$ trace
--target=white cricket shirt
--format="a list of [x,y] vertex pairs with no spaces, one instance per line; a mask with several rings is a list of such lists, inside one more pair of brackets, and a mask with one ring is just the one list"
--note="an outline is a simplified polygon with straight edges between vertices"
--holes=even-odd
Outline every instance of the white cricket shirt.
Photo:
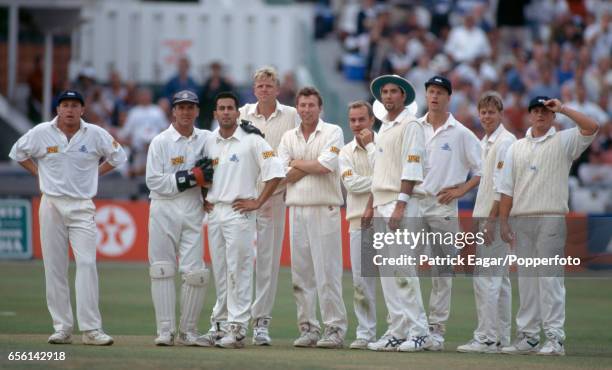
[[65,196],[77,199],[91,199],[96,195],[98,184],[98,167],[102,157],[115,168],[127,160],[126,154],[122,148],[107,131],[100,127],[81,120],[79,129],[69,141],[66,136],[57,126],[57,116],[52,121],[40,123],[30,130],[15,143],[10,152],[9,157],[14,160],[20,162],[30,159],[36,160],[38,166],[40,190],[44,194],[52,196]]
[[285,172],[281,162],[265,139],[256,134],[248,134],[238,126],[232,136],[226,139],[221,136],[217,129],[205,143],[205,153],[208,157],[213,159],[214,169],[213,183],[207,195],[207,201],[214,204],[219,202],[229,204],[238,199],[256,199],[258,195],[257,184],[261,173],[261,181],[265,182],[275,178],[285,178]]

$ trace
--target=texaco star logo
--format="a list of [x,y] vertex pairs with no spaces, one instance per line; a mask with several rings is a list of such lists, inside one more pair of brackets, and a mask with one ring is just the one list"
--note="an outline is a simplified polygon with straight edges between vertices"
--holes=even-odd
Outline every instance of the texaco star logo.
[[136,235],[136,227],[132,216],[125,210],[121,207],[114,205],[107,205],[99,208],[96,213],[96,221],[98,230],[97,237],[97,250],[102,254],[106,256],[115,257],[124,254],[132,248]]

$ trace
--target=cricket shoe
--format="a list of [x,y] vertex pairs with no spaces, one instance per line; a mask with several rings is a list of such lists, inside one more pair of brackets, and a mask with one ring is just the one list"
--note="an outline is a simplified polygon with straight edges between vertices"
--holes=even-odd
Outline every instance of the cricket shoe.
[[173,346],[174,344],[174,333],[173,333],[169,331],[162,331],[154,341],[155,345],[160,346]]
[[238,324],[233,323],[229,325],[229,330],[224,337],[220,340],[215,343],[217,347],[232,349],[237,349],[245,347],[246,328]]
[[350,349],[367,349],[368,344],[372,341],[362,338],[358,338],[354,340],[349,346]]
[[536,353],[537,355],[552,356],[565,356],[564,344],[556,339],[548,339],[545,343],[543,347]]
[[253,333],[252,342],[255,345],[271,345],[271,339],[269,335],[269,329],[270,318],[261,318],[254,321]]
[[533,354],[538,352],[539,346],[539,340],[536,338],[532,338],[522,335],[515,340],[514,344],[506,347],[502,347],[501,353],[508,354]]
[[430,345],[426,349],[429,351],[444,351],[444,346],[445,338],[444,340],[445,324],[430,324],[429,327]]
[[312,327],[309,323],[305,323],[300,325],[300,332],[301,332],[300,336],[294,341],[293,345],[296,347],[315,347],[320,338],[320,333],[318,328]]
[[196,332],[180,332],[177,338],[177,343],[183,345],[187,346],[191,346],[208,347],[215,346],[216,341],[214,336],[207,333],[202,335]]
[[432,341],[429,335],[425,335],[423,336],[412,336],[403,343],[398,347],[398,351],[403,352],[418,352],[427,349],[432,346]]
[[115,342],[112,337],[105,333],[100,329],[85,331],[82,336],[82,343],[86,345],[93,345],[102,346],[111,345]]
[[406,341],[406,339],[400,339],[388,334],[386,334],[377,341],[376,342],[372,342],[367,345],[367,349],[375,351],[386,351],[391,352],[398,351],[400,345]]
[[344,340],[341,329],[335,326],[327,326],[324,331],[323,337],[317,341],[316,346],[319,348],[335,349],[339,349],[343,348],[344,344]]
[[70,332],[68,331],[61,330],[54,332],[48,339],[48,343],[51,344],[71,344],[72,342],[72,336]]
[[498,353],[499,351],[498,347],[496,342],[481,342],[473,338],[471,341],[463,345],[458,346],[456,350],[461,353]]

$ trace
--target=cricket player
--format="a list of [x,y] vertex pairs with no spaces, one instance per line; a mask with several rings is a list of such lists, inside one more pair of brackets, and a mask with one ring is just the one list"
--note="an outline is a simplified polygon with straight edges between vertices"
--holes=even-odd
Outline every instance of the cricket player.
[[[354,135],[354,139],[340,150],[339,163],[342,182],[347,190],[346,211],[346,218],[349,223],[350,245],[350,253],[354,292],[354,308],[358,323],[356,330],[356,338],[350,345],[350,349],[367,349],[367,345],[376,340],[376,287],[377,279],[373,277],[363,277],[361,269],[362,239],[362,216],[366,209],[371,189],[372,177],[372,170],[369,156],[361,137],[366,137],[370,144],[373,140],[372,127],[375,121],[371,104],[364,101],[357,101],[349,104],[348,117],[350,127]],[[370,227],[371,218],[370,216],[365,225],[366,229]]]
[[[373,80],[370,86],[371,92],[384,106],[387,112],[377,136],[375,146],[370,144],[367,136],[363,135],[362,139],[369,153],[373,152],[373,162],[371,194],[365,213],[366,219],[374,210],[374,216],[380,221],[375,224],[376,232],[391,233],[398,229],[407,229],[415,232],[415,218],[419,216],[418,200],[412,196],[415,185],[423,180],[424,171],[423,166],[425,153],[423,128],[406,107],[414,101],[415,95],[414,89],[408,81],[398,75],[384,75]],[[367,348],[376,351],[401,351],[410,352],[421,351],[432,345],[427,330],[427,321],[421,296],[420,285],[415,266],[387,267],[381,270],[381,284],[388,313],[388,329],[378,341],[368,344]],[[410,252],[410,246],[388,245],[386,249],[389,257],[395,257]]]
[[[565,216],[568,211],[568,180],[571,164],[593,142],[598,130],[598,124],[587,115],[567,107],[557,99],[551,99],[545,96],[538,96],[531,100],[528,107],[528,118],[531,124],[524,138],[511,145],[506,154],[500,187],[500,233],[504,241],[515,244],[517,257],[533,257],[544,258],[564,255],[566,236]],[[513,344],[502,348],[502,353],[515,354],[564,355],[565,292],[562,266],[553,267],[559,274],[549,268],[535,271],[525,266],[518,265],[519,308],[516,316],[517,338]],[[556,113],[564,114],[576,123],[577,127],[557,132],[553,125]],[[547,341],[540,348],[540,332],[543,328]],[[509,220],[509,215],[515,218],[514,233]]]
[[[269,327],[272,319],[271,315],[277,289],[279,267],[285,228],[285,220],[286,208],[284,199],[286,186],[277,186],[274,194],[256,211],[257,238],[255,273],[255,296],[251,310],[251,314],[253,322],[253,345],[271,345]],[[240,118],[249,121],[263,133],[267,142],[276,153],[282,135],[287,131],[296,127],[299,122],[299,117],[295,108],[281,104],[277,101],[280,83],[276,70],[270,67],[263,67],[255,72],[253,79],[253,90],[258,102],[252,104],[247,104],[240,108]],[[257,186],[260,194],[265,185],[261,180]]]
[[148,253],[150,265],[151,291],[155,310],[157,329],[157,337],[154,342],[157,346],[173,346],[176,334],[175,309],[176,304],[175,281],[178,260],[178,270],[182,278],[180,301],[181,310],[177,343],[190,346],[212,346],[215,342],[208,336],[198,334],[197,325],[209,279],[209,271],[203,263],[203,246],[202,225],[204,213],[201,189],[211,182],[211,173],[204,175],[205,168],[198,163],[203,159],[205,143],[212,133],[194,127],[199,111],[199,99],[193,91],[183,90],[174,94],[172,102],[172,112],[173,120],[170,126],[153,139],[148,152],[146,171],[146,184],[150,190],[149,231]]
[[[503,102],[501,96],[495,92],[490,91],[483,94],[478,103],[479,119],[485,131],[485,135],[481,141],[482,157],[481,155],[482,173],[473,213],[473,217],[478,224],[478,231],[485,233],[487,243],[483,245],[476,245],[476,258],[503,258],[509,253],[509,245],[494,235],[499,233],[497,223],[500,196],[497,192],[504,163],[505,155],[509,147],[517,138],[507,130],[502,123],[503,115]],[[508,266],[492,266],[488,268],[477,266],[473,280],[478,324],[471,341],[456,348],[458,352],[475,353],[497,353],[501,347],[509,345],[511,326],[511,300],[512,294],[508,270]]]
[[[458,215],[458,199],[479,184],[481,173],[481,151],[479,139],[467,128],[454,118],[448,110],[452,92],[452,86],[449,80],[442,76],[434,76],[425,83],[428,113],[419,119],[424,129],[426,154],[424,181],[415,188],[415,192],[421,198],[420,203],[422,222],[420,229],[428,233],[460,233]],[[445,325],[450,313],[453,266],[449,265],[432,266],[432,288],[429,303],[429,330],[433,344],[428,350],[439,351],[444,348]],[[459,252],[454,244],[437,243],[429,246],[431,256],[444,258],[448,256],[453,257]],[[466,182],[469,172],[473,176]]]
[[[205,152],[207,157],[212,158],[214,166],[214,179],[206,199],[206,209],[209,214],[208,235],[217,295],[217,299],[211,318],[214,330],[218,331],[217,323],[225,323],[225,334],[216,345],[225,348],[244,348],[246,332],[251,315],[253,268],[253,245],[256,228],[255,211],[261,208],[273,194],[285,173],[283,166],[271,147],[265,140],[257,128],[245,121],[239,125],[238,99],[234,94],[227,92],[216,95],[214,113],[220,127],[206,143]],[[266,184],[260,192],[257,187],[259,179]]]
[[53,321],[54,333],[47,339],[50,344],[72,344],[73,317],[68,280],[68,246],[71,245],[76,264],[76,274],[75,283],[78,325],[83,334],[81,343],[91,345],[111,345],[114,339],[103,332],[98,302],[98,278],[96,266],[96,237],[97,227],[94,220],[96,211],[92,198],[97,194],[98,177],[123,164],[127,158],[122,148],[107,131],[96,125],[85,122],[81,118],[84,111],[84,99],[78,91],[67,90],[58,97],[57,115],[52,121],[40,123],[30,130],[13,145],[9,157],[37,177],[42,195],[39,211],[41,244],[44,264],[47,306]]
[[[324,122],[320,118],[323,102],[319,92],[315,88],[306,87],[297,92],[296,107],[301,120],[300,126],[283,134],[278,150],[279,157],[287,170],[287,192],[286,203],[290,208],[290,241],[293,291],[297,306],[297,314],[300,337],[294,341],[294,346],[301,347],[342,348],[347,328],[346,310],[342,296],[342,262],[340,218],[340,207],[343,203],[338,162],[338,156],[344,143],[342,131],[339,126]],[[317,293],[325,329],[321,338],[321,330],[316,314]]]

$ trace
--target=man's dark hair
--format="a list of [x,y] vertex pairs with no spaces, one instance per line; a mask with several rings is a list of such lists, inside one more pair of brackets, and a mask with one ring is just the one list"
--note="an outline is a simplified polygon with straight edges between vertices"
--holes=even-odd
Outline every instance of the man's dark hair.
[[234,93],[230,92],[222,92],[218,94],[217,94],[214,101],[214,109],[216,112],[217,107],[217,104],[218,100],[223,99],[229,99],[227,98],[234,100],[236,110],[238,109],[239,105],[239,101],[237,97]]

